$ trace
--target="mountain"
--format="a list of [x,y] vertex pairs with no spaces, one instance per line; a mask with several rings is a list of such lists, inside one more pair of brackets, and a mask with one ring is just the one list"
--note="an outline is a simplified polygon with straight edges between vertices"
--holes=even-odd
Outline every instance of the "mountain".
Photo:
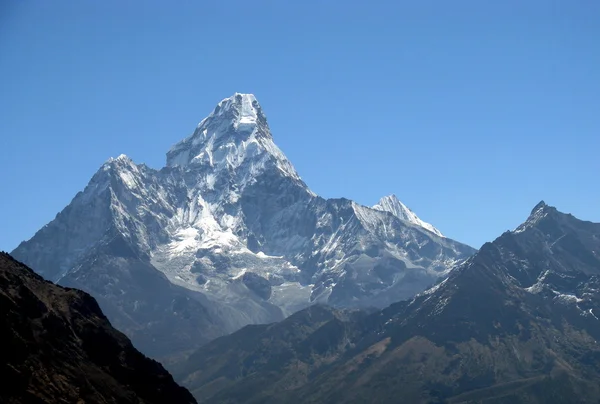
[[0,390],[0,403],[196,403],[189,392],[176,384],[170,374],[158,363],[146,357],[134,348],[127,338],[112,327],[94,299],[87,294],[78,290],[60,287],[44,280],[30,269],[5,253],[0,253],[0,332],[2,343],[0,354],[2,386]]
[[409,301],[396,303],[372,314],[361,313],[344,314],[331,309],[313,307],[297,313],[278,324],[246,327],[235,333],[215,340],[201,348],[175,370],[175,376],[203,402],[227,403],[324,402],[356,403],[367,402],[456,403],[599,403],[600,396],[600,224],[581,221],[542,202],[535,207],[526,222],[513,231],[504,233],[493,242],[487,243],[473,256],[453,270],[446,279]]
[[444,237],[442,233],[432,225],[423,221],[397,198],[395,194],[394,194],[381,198],[378,204],[374,205],[373,209],[390,212],[391,213],[398,218],[409,222],[426,229],[435,234],[441,237]]
[[38,271],[47,279],[69,286],[76,286],[94,295],[111,320],[146,353],[160,358],[195,348],[208,340],[252,323],[270,323],[317,302],[348,308],[371,306],[384,307],[394,301],[409,298],[426,288],[475,251],[470,247],[442,236],[435,228],[421,221],[397,200],[375,209],[360,205],[347,199],[322,199],[310,190],[274,142],[263,110],[253,95],[236,94],[219,103],[211,114],[201,122],[190,136],[179,142],[167,152],[167,165],[159,171],[137,163],[123,155],[107,161],[68,206],[29,240],[20,244],[12,254]]

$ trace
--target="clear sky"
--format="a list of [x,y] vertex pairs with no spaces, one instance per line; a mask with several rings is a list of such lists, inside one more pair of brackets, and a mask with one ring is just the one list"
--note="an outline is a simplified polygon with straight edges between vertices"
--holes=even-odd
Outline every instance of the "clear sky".
[[218,101],[236,92],[255,93],[269,119],[274,138],[309,186],[323,197],[347,197],[371,206],[383,195],[394,193],[420,216],[451,237],[476,247],[521,223],[540,199],[586,220],[600,221],[600,0],[421,1],[169,1],[4,0],[0,2],[0,249],[9,251],[49,221],[77,194],[106,159],[125,153],[137,162],[160,169],[170,146],[191,133]]

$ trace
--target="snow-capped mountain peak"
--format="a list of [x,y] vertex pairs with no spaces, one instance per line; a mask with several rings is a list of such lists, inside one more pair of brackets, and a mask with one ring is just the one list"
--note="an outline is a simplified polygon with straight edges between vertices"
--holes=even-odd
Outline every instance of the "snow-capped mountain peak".
[[401,219],[422,227],[431,232],[439,236],[444,237],[442,233],[432,225],[423,221],[410,209],[397,198],[395,194],[382,197],[378,203],[372,208],[381,211],[386,211]]
[[[15,255],[40,271],[48,279],[65,282],[70,279],[103,296],[118,297],[119,304],[138,306],[136,300],[121,293],[128,279],[120,284],[110,278],[127,273],[124,258],[135,268],[144,266],[165,276],[171,283],[203,294],[237,313],[230,326],[237,327],[252,322],[271,322],[277,317],[316,302],[345,306],[386,305],[421,291],[456,263],[474,252],[472,248],[444,237],[431,225],[422,221],[394,196],[383,198],[374,210],[345,199],[324,199],[314,194],[301,179],[290,162],[274,142],[263,110],[253,95],[236,93],[220,102],[189,136],[176,144],[167,152],[167,167],[157,170],[134,162],[124,155],[109,160],[100,168],[87,185],[55,219],[16,249]],[[94,262],[110,262],[114,271],[112,277],[96,276]]]
[[245,125],[248,129],[257,124],[260,119],[266,122],[266,118],[257,100],[253,94],[246,94],[236,93],[232,96],[221,101],[218,105],[218,110],[217,114],[222,115],[233,109],[235,116],[234,125],[235,129]]
[[167,154],[167,166],[194,167],[200,167],[209,168],[213,173],[217,173],[223,169],[227,171],[242,169],[245,173],[254,173],[263,172],[266,167],[274,166],[287,176],[300,180],[299,176],[293,166],[273,141],[266,117],[254,95],[237,93],[219,102],[215,108],[205,119],[201,121],[192,135],[174,145]]
[[115,158],[111,157],[108,159],[106,163],[111,163],[115,161],[120,162],[130,162],[132,161],[128,156],[124,154],[120,154],[119,156]]

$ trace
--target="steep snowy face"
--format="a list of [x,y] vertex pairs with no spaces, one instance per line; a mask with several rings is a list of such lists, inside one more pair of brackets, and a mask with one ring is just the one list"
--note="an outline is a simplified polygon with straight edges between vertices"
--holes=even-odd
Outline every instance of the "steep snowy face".
[[401,219],[422,227],[441,237],[444,237],[442,233],[432,225],[423,221],[411,210],[406,206],[393,194],[392,195],[386,196],[380,199],[379,203],[373,206],[373,209],[390,212],[395,216]]
[[294,179],[301,180],[299,176],[292,165],[281,151],[274,143],[266,118],[256,98],[251,94],[236,94],[221,101],[208,117],[201,121],[192,135],[173,146],[167,154],[167,166],[172,167],[176,166],[188,168],[209,167],[212,175],[218,175],[223,171],[242,171],[240,177],[236,179],[244,183],[270,167],[276,167],[281,173]]
[[[306,206],[315,196],[304,183],[288,159],[274,143],[263,109],[252,94],[236,94],[221,101],[208,117],[201,121],[192,135],[173,146],[167,154],[167,167],[161,170],[162,182],[181,185],[176,195],[180,195],[164,228],[168,235],[168,242],[156,247],[151,254],[152,264],[166,275],[172,282],[211,293],[219,297],[230,298],[229,283],[242,279],[255,279],[248,272],[254,272],[267,279],[284,276],[287,280],[296,279],[299,269],[282,256],[299,250],[307,241],[307,236],[299,237],[297,228],[283,229],[282,218],[292,218],[301,206]],[[273,299],[277,299],[277,293],[273,293]]]
[[83,191],[78,193],[67,207],[57,214],[56,218],[38,231],[32,239],[19,245],[15,252],[20,259],[26,259],[30,265],[36,265],[40,274],[50,280],[57,282],[76,266],[78,261],[99,243],[118,233],[122,234],[131,242],[139,245],[142,252],[147,253],[161,235],[161,231],[147,233],[149,227],[160,229],[160,225],[148,226],[155,218],[151,212],[169,208],[169,202],[149,195],[157,187],[153,178],[155,171],[142,165],[137,166],[124,154],[106,161],[91,179]]

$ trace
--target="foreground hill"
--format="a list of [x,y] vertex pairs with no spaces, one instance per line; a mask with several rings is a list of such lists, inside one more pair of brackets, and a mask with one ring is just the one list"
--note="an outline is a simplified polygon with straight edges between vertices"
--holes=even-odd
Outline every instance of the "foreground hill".
[[189,392],[176,384],[170,374],[158,363],[146,357],[134,348],[125,336],[113,328],[100,310],[95,300],[87,294],[78,290],[60,287],[44,280],[30,269],[5,253],[0,253],[0,338],[3,342],[0,352],[0,363],[2,386],[0,390],[0,403],[195,403]]
[[584,222],[540,202],[524,224],[482,247],[478,253],[451,272],[448,278],[410,301],[398,303],[369,315],[340,313],[330,309],[315,307],[299,312],[278,324],[248,327],[228,336],[217,339],[199,350],[176,371],[176,377],[202,401],[214,403],[337,402],[475,403],[599,403],[600,396],[600,224]]

